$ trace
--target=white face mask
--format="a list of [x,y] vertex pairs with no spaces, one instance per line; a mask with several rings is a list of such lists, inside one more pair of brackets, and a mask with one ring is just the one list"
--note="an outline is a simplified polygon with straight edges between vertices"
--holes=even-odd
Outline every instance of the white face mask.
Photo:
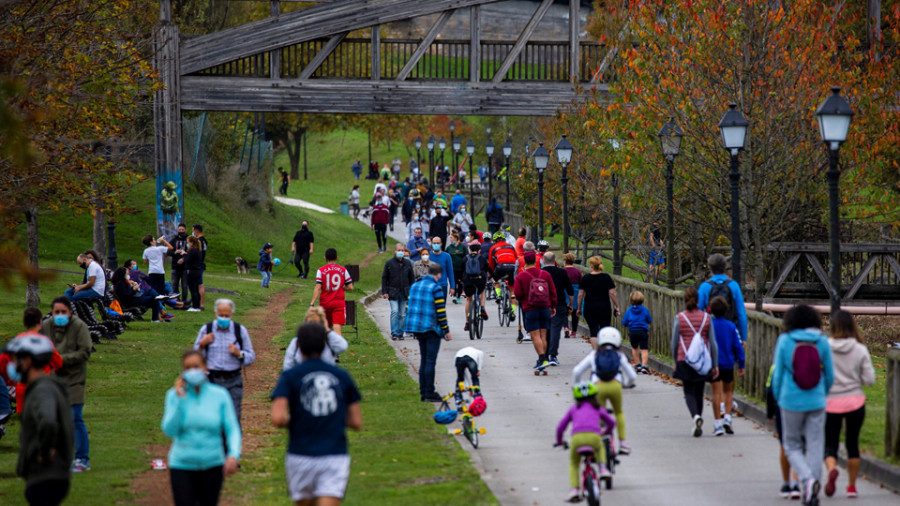
[[422,254],[421,259],[424,262],[428,262],[430,257],[428,256],[430,255],[423,255]]

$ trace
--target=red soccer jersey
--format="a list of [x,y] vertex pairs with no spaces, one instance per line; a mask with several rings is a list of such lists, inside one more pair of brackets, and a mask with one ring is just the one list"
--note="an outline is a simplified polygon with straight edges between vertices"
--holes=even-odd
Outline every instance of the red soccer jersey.
[[325,306],[336,303],[344,304],[345,299],[344,286],[353,283],[349,273],[343,266],[335,264],[326,264],[317,270],[316,279],[316,283],[322,285],[322,289],[320,297],[320,305]]

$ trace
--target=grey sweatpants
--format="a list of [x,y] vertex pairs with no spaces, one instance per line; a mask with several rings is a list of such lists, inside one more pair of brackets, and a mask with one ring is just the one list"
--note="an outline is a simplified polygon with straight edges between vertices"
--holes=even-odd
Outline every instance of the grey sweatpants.
[[229,379],[217,378],[211,378],[210,381],[228,390],[233,402],[238,423],[240,427],[241,421],[242,408],[243,386],[243,380],[242,373]]
[[[811,478],[821,482],[824,455],[825,409],[807,412],[790,411],[781,407],[782,441],[784,451],[792,467],[800,479],[804,482]],[[804,444],[806,452],[804,456]]]

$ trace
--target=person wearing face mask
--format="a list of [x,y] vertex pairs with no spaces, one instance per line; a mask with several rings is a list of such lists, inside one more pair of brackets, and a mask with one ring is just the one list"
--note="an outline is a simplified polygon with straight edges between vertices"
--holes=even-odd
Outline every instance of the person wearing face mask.
[[60,504],[68,493],[71,477],[71,465],[74,444],[74,428],[68,405],[66,383],[59,378],[49,375],[45,370],[54,352],[53,347],[46,338],[32,333],[25,333],[18,336],[5,345],[2,351],[13,358],[7,365],[5,373],[27,386],[29,401],[22,411],[19,438],[21,444],[15,473],[25,479],[25,499],[29,504],[53,505]]
[[[6,432],[5,424],[11,414],[10,393],[12,393],[16,401],[16,413],[21,413],[24,406],[25,395],[27,384],[13,380],[7,373],[8,364],[15,361],[15,356],[0,352],[0,391],[0,439]],[[23,320],[25,332],[37,335],[46,340],[52,347],[52,342],[47,337],[40,334],[43,327],[41,323],[42,313],[38,308],[28,308],[24,311]],[[44,369],[47,375],[62,366],[62,358],[54,347],[52,356],[48,364]],[[14,388],[11,392],[7,387]]]
[[453,299],[453,304],[459,304],[459,297],[462,292],[462,281],[466,257],[468,253],[467,247],[461,242],[458,230],[453,230],[450,234],[450,241],[446,248],[446,253],[450,255],[453,268],[453,275],[455,282],[454,288],[455,290],[455,296]]
[[[416,210],[416,207],[419,203],[418,194],[418,190],[410,187],[401,207],[401,214],[404,220],[404,224],[408,227],[413,220],[413,215]],[[408,233],[407,240],[410,236]]]
[[293,262],[299,273],[296,277],[306,279],[309,273],[309,259],[314,250],[314,234],[309,229],[309,224],[305,219],[301,224],[301,229],[295,233],[291,247],[294,258]]
[[470,229],[474,222],[472,217],[467,212],[467,207],[464,202],[458,209],[453,219],[452,224],[453,228],[464,236],[468,234]]
[[165,273],[163,259],[170,251],[174,251],[174,247],[163,237],[156,239],[151,235],[145,235],[141,241],[145,246],[142,256],[143,262],[149,265],[147,271],[149,279],[148,282],[152,288],[161,294],[165,293]]
[[83,416],[83,410],[85,402],[85,386],[87,374],[87,364],[93,347],[89,330],[86,324],[73,314],[70,301],[63,296],[53,300],[51,304],[51,316],[44,321],[42,333],[50,339],[62,358],[62,365],[55,373],[60,380],[68,385],[71,413],[75,429],[75,441],[76,445],[75,458],[72,464],[72,472],[90,471],[89,446],[89,439]]
[[174,247],[166,253],[172,257],[171,268],[171,284],[174,291],[181,294],[181,300],[186,302],[188,299],[189,290],[188,286],[185,259],[189,250],[187,241],[188,237],[185,224],[182,223],[178,226],[176,235],[168,241]]
[[80,254],[77,258],[77,262],[82,269],[86,271],[83,283],[79,285],[75,284],[70,284],[70,288],[65,291],[65,296],[71,301],[86,301],[101,298],[105,295],[106,281],[102,266],[93,260],[85,254]]
[[416,281],[413,270],[413,264],[405,258],[405,248],[401,243],[395,246],[394,256],[385,263],[382,275],[381,292],[383,297],[388,300],[391,308],[390,324],[391,336],[392,340],[403,339],[409,293],[410,286]]
[[125,267],[119,267],[114,271],[111,281],[113,285],[114,296],[124,308],[137,307],[146,307],[151,309],[152,316],[151,323],[160,323],[160,304],[155,297],[141,292],[139,285],[136,281],[132,281],[130,275]]
[[466,199],[463,195],[461,191],[457,189],[453,198],[451,199],[450,206],[451,213],[455,215],[459,210],[460,206],[464,206],[467,204]]
[[419,281],[423,277],[427,275],[430,264],[430,253],[429,248],[424,247],[415,253],[419,255],[419,260],[413,262],[413,270],[415,281]]
[[429,227],[430,233],[430,237],[435,238],[440,238],[442,244],[446,244],[447,240],[448,230],[451,217],[447,212],[443,204],[436,202],[435,206],[435,210],[431,218]]
[[443,251],[443,241],[438,237],[434,237],[431,242],[432,244],[432,251],[430,259],[431,263],[440,265],[442,269],[442,273],[438,281],[444,292],[444,298],[447,299],[448,295],[452,297],[455,293],[455,280],[452,259],[448,253]]
[[174,317],[165,310],[164,305],[167,305],[175,309],[183,309],[185,305],[181,302],[173,299],[177,299],[177,294],[170,294],[166,293],[165,282],[163,284],[163,292],[159,292],[152,286],[150,277],[138,269],[138,265],[135,259],[127,259],[123,265],[129,275],[131,282],[136,282],[142,294],[152,296],[159,303],[160,315],[160,319],[172,320]]
[[386,236],[388,225],[391,221],[390,208],[390,200],[385,198],[383,193],[377,191],[372,202],[372,211],[370,225],[375,232],[378,248],[378,253],[383,253],[386,249]]
[[413,222],[414,227],[412,236],[407,244],[407,248],[410,252],[410,259],[414,262],[418,262],[420,259],[420,251],[429,247],[428,241],[425,239],[422,228],[415,222]]
[[231,396],[238,424],[240,424],[242,406],[243,386],[242,367],[252,364],[256,357],[247,328],[232,320],[235,304],[230,299],[218,299],[215,303],[216,320],[205,324],[199,331],[193,349],[200,351],[208,364],[210,381],[226,389]]
[[[224,478],[238,472],[242,438],[240,428],[231,397],[226,389],[208,381],[206,360],[202,352],[190,349],[181,358],[181,373],[166,394],[164,412],[161,424],[162,431],[173,440],[168,456],[168,464],[173,497],[175,505],[217,505]],[[227,444],[223,447],[223,433]]]

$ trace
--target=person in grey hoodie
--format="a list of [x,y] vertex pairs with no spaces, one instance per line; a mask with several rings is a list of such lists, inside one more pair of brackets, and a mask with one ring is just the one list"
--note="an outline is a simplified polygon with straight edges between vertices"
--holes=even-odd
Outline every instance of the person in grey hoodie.
[[875,374],[869,352],[864,344],[864,340],[851,314],[840,309],[831,316],[831,337],[828,341],[833,353],[834,373],[834,381],[826,400],[825,445],[825,462],[828,473],[825,489],[825,495],[830,497],[835,493],[836,483],[839,473],[837,469],[837,453],[842,424],[846,423],[845,442],[847,453],[847,468],[849,477],[847,489],[847,498],[857,497],[855,483],[860,467],[859,436],[865,416],[865,396],[862,387],[874,384]]

